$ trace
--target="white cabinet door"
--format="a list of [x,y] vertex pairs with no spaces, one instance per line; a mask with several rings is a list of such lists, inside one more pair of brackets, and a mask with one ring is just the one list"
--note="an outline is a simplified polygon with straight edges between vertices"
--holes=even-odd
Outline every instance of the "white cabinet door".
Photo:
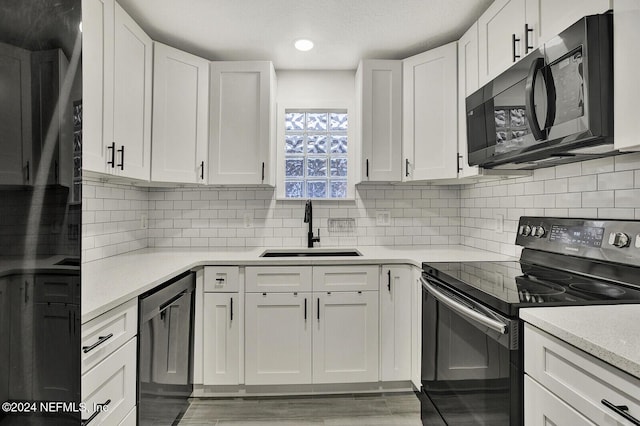
[[457,178],[457,69],[457,42],[449,44],[403,60],[403,152],[405,159],[403,166],[403,180],[408,181]]
[[479,48],[479,78],[480,86],[484,85],[525,54],[524,46],[525,0],[495,0],[478,20]]
[[595,426],[595,423],[590,421],[563,401],[533,380],[527,375],[525,375],[524,386],[524,426],[531,426],[565,425],[578,426]]
[[134,179],[149,180],[150,176],[152,74],[152,41],[123,9],[114,0],[83,0],[83,168],[90,171],[112,174]]
[[239,385],[239,336],[239,320],[243,314],[237,293],[204,293],[204,315],[203,352],[203,375],[204,385]]
[[640,67],[640,56],[636,54],[619,54],[615,52],[634,52],[640,43],[640,4],[637,0],[615,0],[614,17],[614,133],[614,142],[615,148],[624,151],[640,151],[640,141],[637,137],[640,133],[640,123],[635,112],[637,101],[640,97],[640,88],[637,83],[637,71]]
[[362,150],[362,181],[401,181],[402,96],[402,62],[397,60],[365,60],[360,62],[356,76],[356,81],[358,93],[357,105],[358,109],[358,129],[360,133]]
[[458,178],[477,176],[479,173],[477,166],[469,166],[468,159],[467,131],[466,120],[466,97],[472,93],[479,89],[478,46],[478,25],[476,21],[458,41]]
[[114,52],[113,119],[113,138],[105,140],[115,142],[115,171],[118,175],[135,179],[150,180],[152,74],[152,41],[132,18],[116,3],[114,35]]
[[313,311],[313,383],[343,383],[374,382],[378,381],[378,341],[378,291],[364,291],[362,292],[338,292],[314,293]]
[[111,166],[107,164],[110,159],[112,138],[113,126],[113,71],[114,27],[115,0],[82,0],[82,13],[83,31],[82,35],[83,111],[83,126],[82,166],[84,170],[103,173],[107,172],[111,173]]
[[273,184],[273,166],[268,159],[272,157],[275,127],[274,119],[275,109],[275,72],[271,62],[262,61],[248,62],[211,62],[210,96],[211,108],[209,158],[209,184]]
[[153,140],[151,180],[155,182],[206,183],[208,134],[209,61],[154,41],[153,96]]
[[380,283],[380,348],[381,364],[380,380],[385,381],[392,381],[409,380],[411,376],[412,350],[412,304],[414,284],[412,278],[412,267],[405,265],[397,265],[393,266],[383,265]]
[[612,0],[565,0],[561,1],[547,0],[526,0],[526,20],[529,28],[533,29],[528,37],[531,46],[539,46],[551,38],[557,35],[584,16],[603,13],[612,8]]
[[311,383],[312,337],[312,320],[311,293],[247,293],[246,297],[245,334],[245,385],[306,384]]

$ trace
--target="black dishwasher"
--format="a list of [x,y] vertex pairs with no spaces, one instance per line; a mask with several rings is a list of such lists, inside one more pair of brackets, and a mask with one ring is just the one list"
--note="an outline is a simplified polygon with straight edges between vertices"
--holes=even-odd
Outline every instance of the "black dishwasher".
[[140,296],[139,301],[138,346],[138,370],[137,401],[138,425],[171,425],[183,415],[188,406],[188,399],[193,391],[192,370],[194,293],[195,283],[194,273],[187,272],[157,288]]

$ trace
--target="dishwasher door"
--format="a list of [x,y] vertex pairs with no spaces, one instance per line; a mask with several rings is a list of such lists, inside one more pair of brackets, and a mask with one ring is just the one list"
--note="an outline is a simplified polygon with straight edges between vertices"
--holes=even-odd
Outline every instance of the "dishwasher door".
[[188,406],[188,400],[193,390],[192,373],[193,321],[194,277],[191,272],[173,280],[159,290],[144,294],[139,301],[140,320],[139,324],[138,379],[138,425],[170,425],[183,415]]

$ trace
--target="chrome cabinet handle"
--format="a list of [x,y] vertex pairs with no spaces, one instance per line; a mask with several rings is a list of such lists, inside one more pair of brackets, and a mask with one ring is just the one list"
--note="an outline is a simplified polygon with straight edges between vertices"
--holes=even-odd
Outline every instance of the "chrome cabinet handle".
[[88,353],[96,348],[108,340],[113,337],[113,333],[111,333],[105,336],[99,336],[97,342],[89,346],[83,346],[82,349],[85,354]]
[[409,160],[410,159],[406,158],[405,163],[405,177],[408,177],[409,175]]
[[307,298],[305,298],[304,301],[304,319],[306,322],[307,318]]
[[391,271],[389,268],[387,275],[388,273],[388,291],[391,292]]
[[231,296],[230,301],[230,321],[233,321],[233,299]]
[[81,426],[85,426],[95,419],[99,414],[107,410],[103,410],[105,409],[111,402],[110,398],[103,403],[101,404],[96,404],[101,408],[96,410],[88,419],[82,419],[81,422]]
[[601,402],[605,406],[635,425],[640,426],[640,420],[636,419],[635,417],[628,413],[629,407],[625,405],[615,405],[605,399],[602,399]]
[[200,167],[201,168],[200,177],[201,180],[204,180],[204,161],[202,161]]
[[369,175],[369,159],[366,159],[366,176],[368,179]]

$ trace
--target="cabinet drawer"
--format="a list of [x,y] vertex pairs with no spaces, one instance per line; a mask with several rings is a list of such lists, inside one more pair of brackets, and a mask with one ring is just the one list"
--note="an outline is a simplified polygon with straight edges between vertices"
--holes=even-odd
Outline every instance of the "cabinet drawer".
[[529,376],[525,375],[524,384],[525,399],[524,416],[524,422],[525,426],[546,426],[550,424],[578,426],[594,426],[594,423],[591,422],[563,401],[533,380]]
[[374,291],[378,290],[379,276],[379,266],[375,265],[368,265],[366,266],[339,266],[313,267],[313,291],[360,291],[369,290]]
[[640,380],[619,370],[592,356],[526,323],[525,328],[525,372],[530,376],[596,424],[627,424],[622,417],[605,406],[601,401],[606,400],[615,405],[628,405],[630,415],[640,420]]
[[245,284],[246,292],[307,292],[312,290],[312,276],[311,267],[247,267],[245,275]]
[[239,267],[204,267],[204,292],[239,292]]
[[138,309],[137,304],[137,298],[132,300],[82,325],[81,372],[86,372],[91,368],[100,362],[130,339],[137,334]]
[[96,404],[104,404],[109,401],[106,409],[98,413],[91,424],[117,424],[126,418],[135,405],[136,395],[136,339],[132,338],[124,345],[82,376],[82,401],[87,405],[87,413],[82,414],[85,419],[95,413],[94,408]]

